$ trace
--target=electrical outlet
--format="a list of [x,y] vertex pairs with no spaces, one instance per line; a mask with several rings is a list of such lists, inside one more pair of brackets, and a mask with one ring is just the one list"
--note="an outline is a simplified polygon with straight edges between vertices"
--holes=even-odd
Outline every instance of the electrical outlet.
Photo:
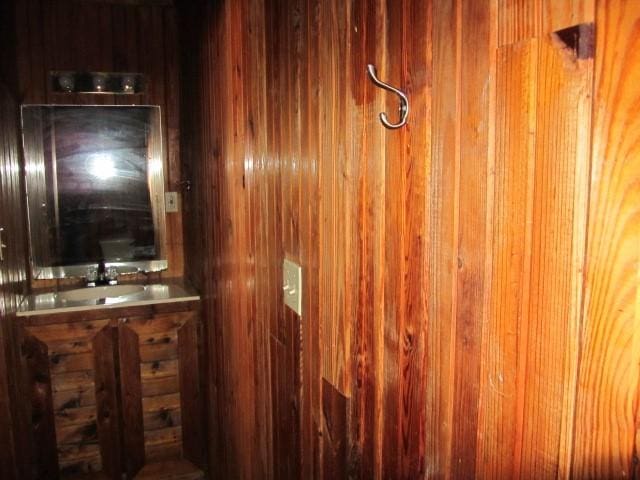
[[179,211],[178,200],[178,192],[165,192],[165,209],[167,213],[175,213]]
[[302,315],[302,270],[301,266],[289,260],[285,259],[283,263],[283,285],[284,303],[300,316]]

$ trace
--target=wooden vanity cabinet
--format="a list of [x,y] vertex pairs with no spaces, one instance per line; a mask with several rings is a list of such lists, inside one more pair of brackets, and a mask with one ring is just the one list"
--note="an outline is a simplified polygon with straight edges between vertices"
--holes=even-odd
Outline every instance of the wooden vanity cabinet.
[[128,308],[106,309],[22,317],[19,332],[22,351],[23,388],[28,399],[24,406],[30,419],[31,449],[29,453],[34,479],[102,478],[115,480],[152,478],[191,479],[204,478],[206,451],[203,375],[200,369],[203,365],[198,302],[182,302]]

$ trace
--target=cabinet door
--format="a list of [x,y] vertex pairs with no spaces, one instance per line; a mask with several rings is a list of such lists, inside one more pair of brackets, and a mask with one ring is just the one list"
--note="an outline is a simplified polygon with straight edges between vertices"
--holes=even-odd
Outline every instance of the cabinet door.
[[166,469],[176,468],[187,473],[179,478],[201,478],[201,470],[195,466],[203,467],[205,455],[204,420],[199,368],[198,325],[196,312],[178,312],[166,314],[158,314],[147,318],[137,317],[119,319],[119,359],[121,380],[125,459],[125,467],[129,478],[156,478],[158,465],[163,462]]
[[30,396],[33,478],[50,480],[81,477],[121,479],[122,463],[116,365],[117,357],[117,327],[106,319],[25,326],[23,333],[22,345],[27,387]]

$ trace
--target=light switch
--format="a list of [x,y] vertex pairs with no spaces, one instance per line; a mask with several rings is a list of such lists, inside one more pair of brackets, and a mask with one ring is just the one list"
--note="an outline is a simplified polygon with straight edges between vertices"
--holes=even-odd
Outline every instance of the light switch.
[[175,213],[179,211],[178,202],[178,192],[165,192],[165,209],[167,213]]
[[285,259],[283,265],[283,291],[285,304],[300,316],[302,315],[302,270],[301,266],[289,260]]

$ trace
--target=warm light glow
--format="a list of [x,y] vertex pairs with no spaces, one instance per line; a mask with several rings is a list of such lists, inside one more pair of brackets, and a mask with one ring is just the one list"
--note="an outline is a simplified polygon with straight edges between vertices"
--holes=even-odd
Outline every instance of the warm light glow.
[[156,175],[161,172],[162,172],[162,160],[160,159],[154,158],[150,158],[148,161],[149,169],[150,173]]
[[89,159],[89,172],[95,177],[101,180],[106,180],[112,177],[116,174],[114,163],[110,154],[106,154],[101,154],[91,155]]

